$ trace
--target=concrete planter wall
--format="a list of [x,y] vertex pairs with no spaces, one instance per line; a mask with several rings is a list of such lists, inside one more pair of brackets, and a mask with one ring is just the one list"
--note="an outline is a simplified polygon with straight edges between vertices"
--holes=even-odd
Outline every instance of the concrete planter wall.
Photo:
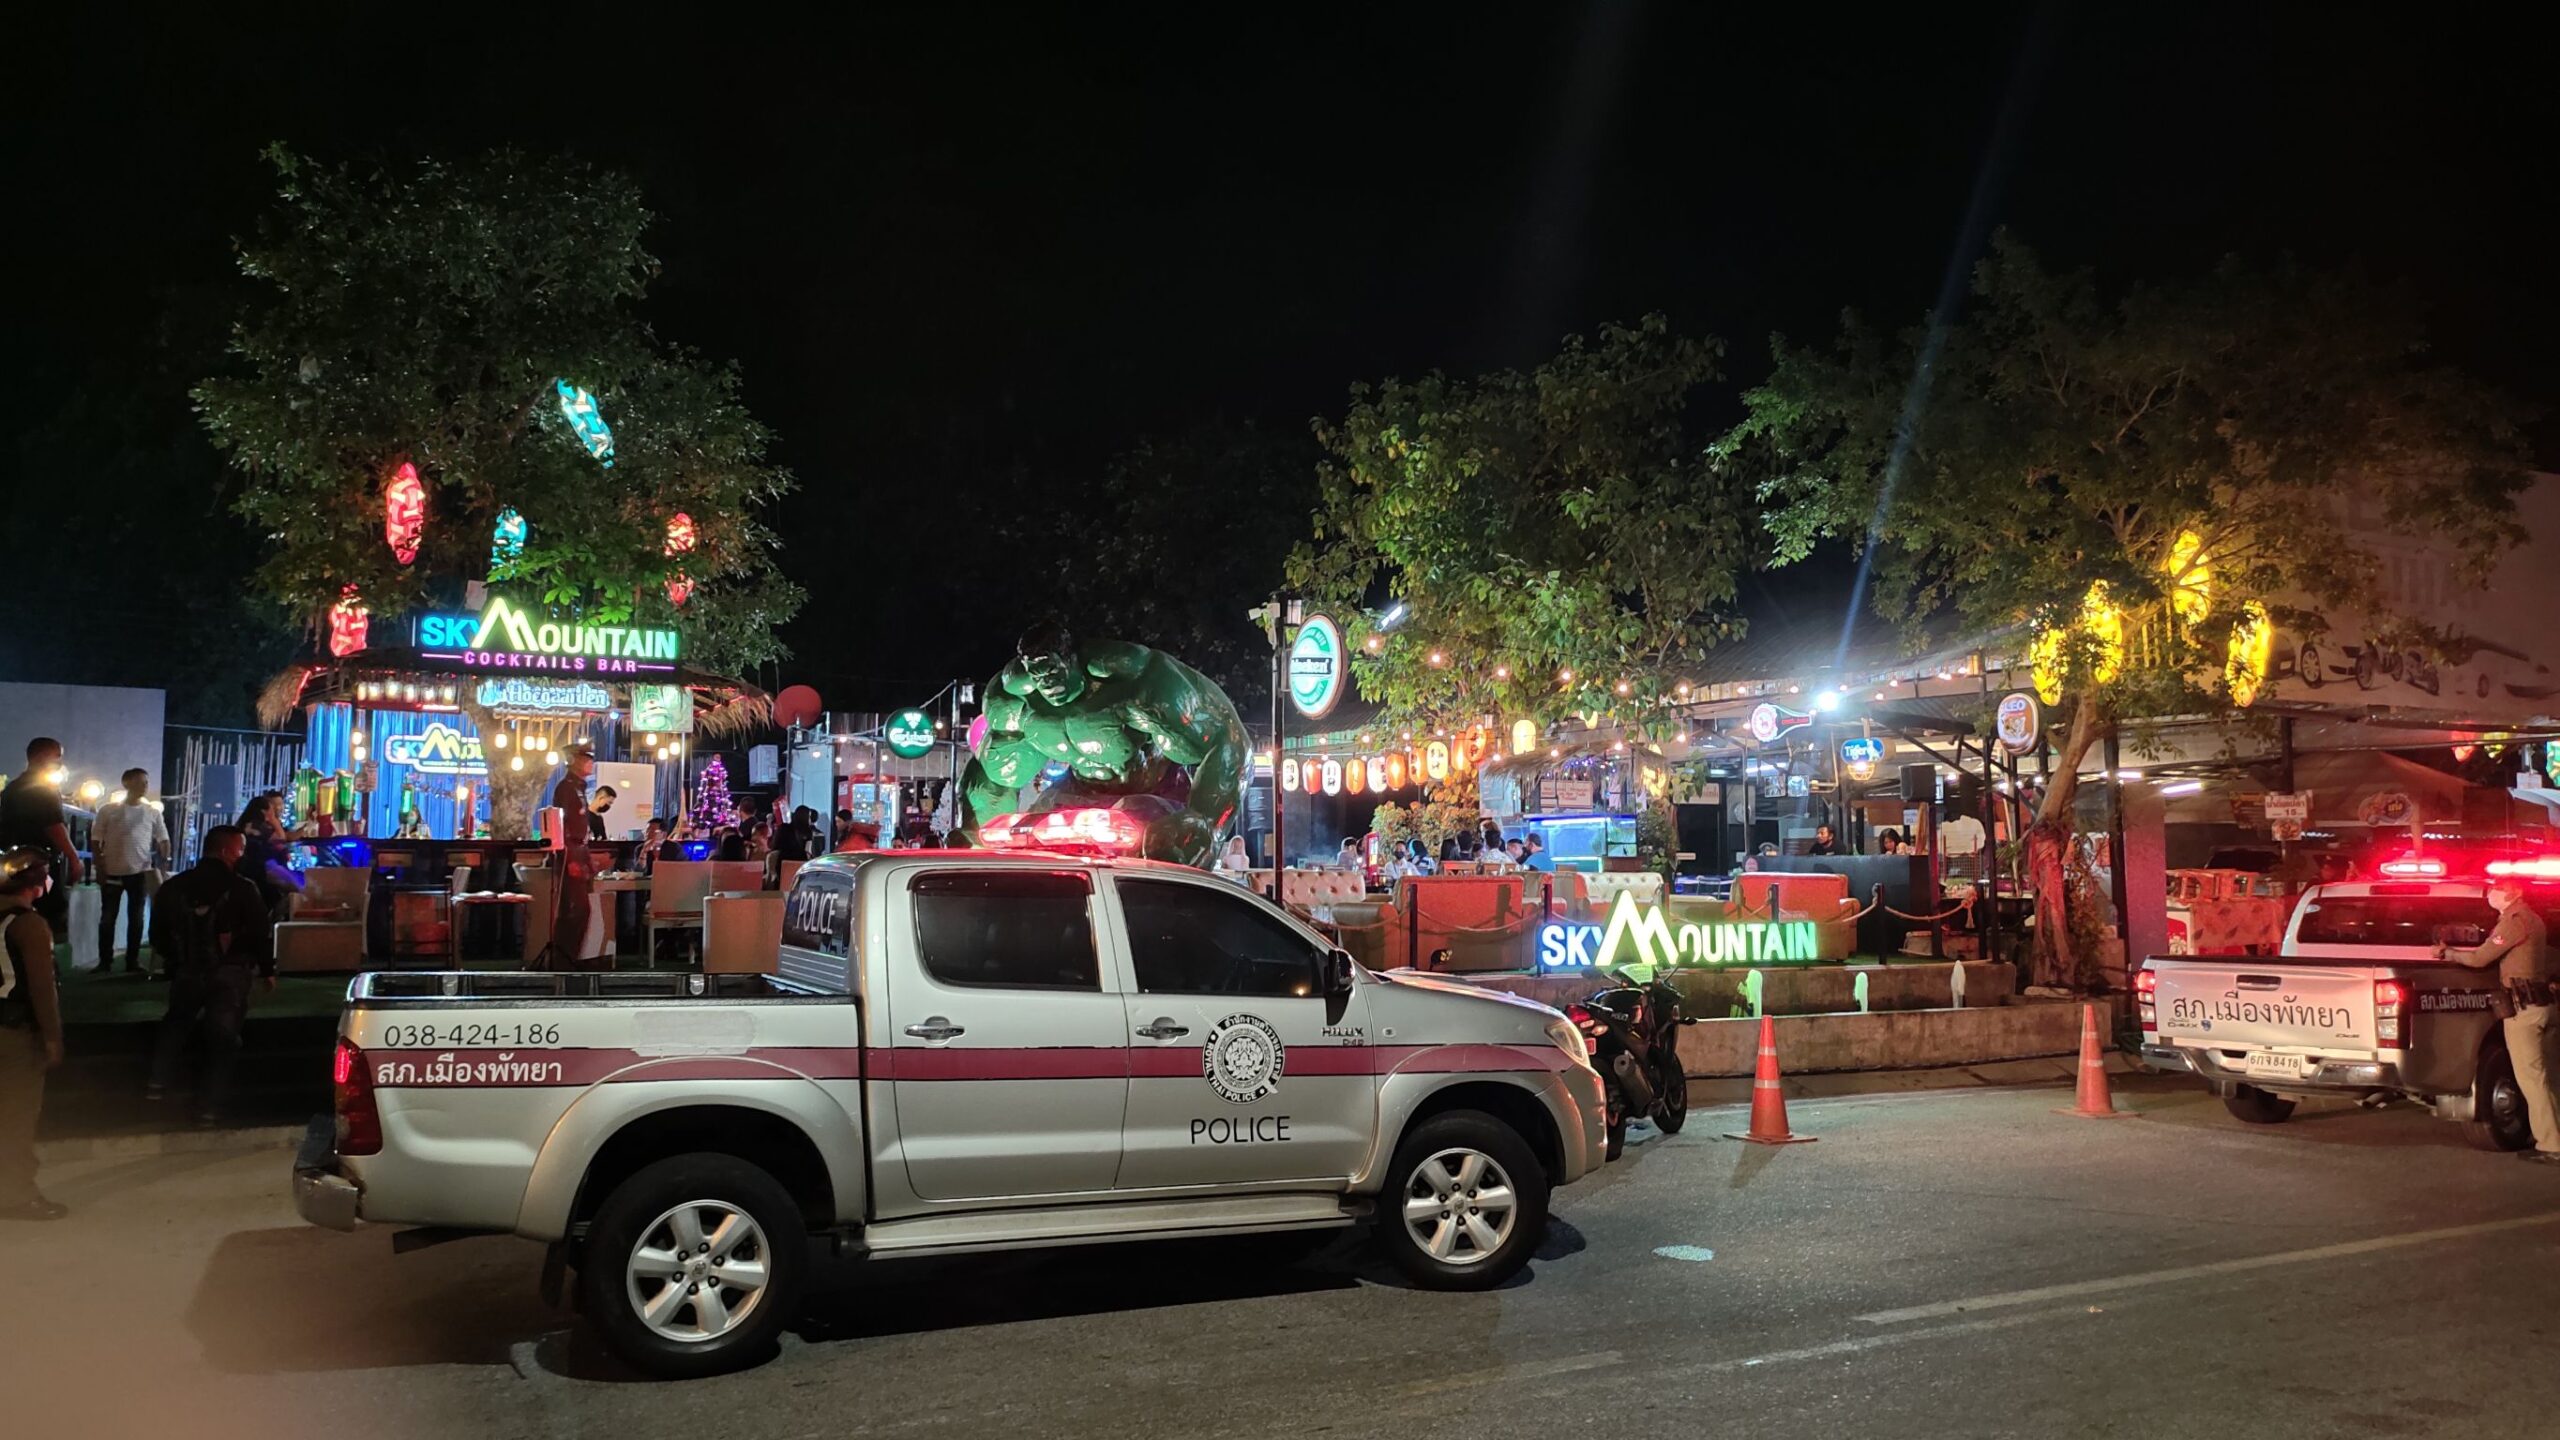
[[[1814,1015],[1856,1011],[1855,986],[1859,974],[1868,977],[1868,1009],[1876,1012],[1950,1008],[1952,1004],[1952,974],[1957,962],[1882,965],[1826,966],[1764,969],[1763,1009],[1773,1015]],[[1669,979],[1683,993],[1685,1013],[1703,1018],[1728,1016],[1742,1002],[1743,970],[1690,970],[1672,972]],[[1589,975],[1504,975],[1449,976],[1559,1007],[1603,987],[1606,981]],[[2015,967],[2004,963],[1962,961],[1968,1006],[1997,1006],[2010,998],[2015,990]]]

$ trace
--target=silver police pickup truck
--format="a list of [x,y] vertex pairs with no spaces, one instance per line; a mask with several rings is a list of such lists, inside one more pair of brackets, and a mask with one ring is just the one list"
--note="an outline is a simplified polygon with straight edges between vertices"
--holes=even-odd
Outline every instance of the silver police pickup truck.
[[370,973],[353,982],[335,1057],[336,1115],[316,1121],[294,1166],[297,1207],[308,1221],[343,1229],[362,1222],[520,1235],[549,1245],[543,1284],[556,1301],[573,1271],[577,1307],[615,1353],[661,1376],[701,1376],[753,1362],[791,1320],[817,1247],[863,1260],[1131,1240],[1322,1230],[1371,1222],[1389,1258],[1420,1286],[1489,1288],[1520,1270],[1543,1229],[1550,1191],[1601,1165],[1605,1103],[1579,1031],[1554,1010],[1507,996],[1364,970],[1284,911],[1233,885],[1181,867],[1027,854],[889,853],[812,861],[789,894],[775,975]]

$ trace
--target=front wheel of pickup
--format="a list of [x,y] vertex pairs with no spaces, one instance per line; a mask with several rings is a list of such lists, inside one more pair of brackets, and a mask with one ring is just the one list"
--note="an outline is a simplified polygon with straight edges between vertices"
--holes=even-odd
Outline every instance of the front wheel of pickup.
[[2504,1049],[2494,1049],[2484,1056],[2475,1088],[2473,1119],[2462,1122],[2464,1137],[2475,1148],[2493,1151],[2520,1151],[2533,1144],[2529,1115],[2522,1091],[2515,1078],[2510,1057]]
[[2247,1123],[2265,1125],[2281,1123],[2291,1118],[2298,1102],[2255,1087],[2243,1085],[2236,1087],[2224,1101],[2227,1109],[2234,1117]]
[[743,1368],[769,1355],[796,1311],[809,1262],[804,1224],[797,1203],[769,1173],[733,1156],[695,1152],[658,1161],[629,1176],[605,1199],[588,1234],[579,1280],[584,1311],[612,1353],[639,1369],[664,1378],[695,1378]]
[[1545,1229],[1549,1188],[1546,1173],[1527,1143],[1505,1123],[1479,1111],[1453,1111],[1427,1119],[1407,1133],[1395,1151],[1378,1230],[1389,1259],[1419,1287],[1440,1290],[1483,1290],[1502,1283],[1521,1269]]

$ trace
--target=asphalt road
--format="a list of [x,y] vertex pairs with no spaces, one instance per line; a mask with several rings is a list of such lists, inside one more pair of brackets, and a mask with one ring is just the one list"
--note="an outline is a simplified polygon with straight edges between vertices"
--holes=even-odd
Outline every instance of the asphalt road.
[[2118,1098],[2142,1118],[2095,1122],[2054,1114],[2066,1091],[2007,1089],[1795,1103],[1795,1127],[1820,1143],[1771,1150],[1714,1139],[1742,1117],[1715,1110],[1560,1196],[1552,1232],[1528,1275],[1489,1295],[1433,1295],[1400,1288],[1353,1243],[1277,1268],[1229,1246],[1136,1246],[879,1268],[838,1278],[776,1360],[738,1377],[668,1386],[621,1374],[534,1296],[535,1247],[485,1238],[394,1257],[386,1233],[336,1234],[298,1225],[285,1198],[286,1152],[214,1153],[55,1166],[44,1183],[78,1212],[57,1226],[0,1228],[0,1400],[29,1435],[191,1437],[760,1437],[888,1434],[1046,1436],[1681,1436],[2551,1436],[2560,1432],[2553,1331],[2560,1326],[2560,1172],[2463,1149],[2454,1129],[2414,1112],[2311,1111],[2279,1129],[2244,1128],[2195,1091],[2146,1081]]

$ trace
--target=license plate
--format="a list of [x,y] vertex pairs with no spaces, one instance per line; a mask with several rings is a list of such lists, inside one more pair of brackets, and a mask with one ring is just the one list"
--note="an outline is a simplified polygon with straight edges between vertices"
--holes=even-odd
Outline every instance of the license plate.
[[2251,1052],[2245,1058],[2245,1072],[2252,1076],[2276,1078],[2301,1078],[2311,1073],[2312,1063],[2309,1056],[2264,1052]]

